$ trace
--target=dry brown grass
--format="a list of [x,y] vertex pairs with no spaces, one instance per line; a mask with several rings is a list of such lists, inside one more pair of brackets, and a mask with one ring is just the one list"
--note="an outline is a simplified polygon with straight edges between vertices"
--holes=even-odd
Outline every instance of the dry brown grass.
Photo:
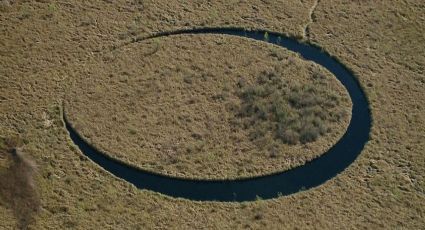
[[[49,128],[45,126],[43,116],[64,94],[78,78],[94,79],[96,71],[85,64],[110,58],[96,52],[131,38],[135,34],[197,26],[244,26],[262,28],[298,36],[309,20],[309,12],[314,1],[289,0],[285,1],[256,0],[250,1],[227,1],[145,0],[141,10],[138,1],[119,0],[115,1],[94,0],[90,1],[61,1],[53,18],[42,18],[49,5],[40,1],[29,1],[11,6],[7,13],[0,12],[0,132],[5,133],[11,131],[25,133],[30,142],[25,147],[37,161],[40,175],[39,188],[44,207],[33,224],[34,229],[64,228],[83,229],[280,229],[333,229],[338,228],[361,229],[422,229],[425,224],[425,148],[424,135],[425,119],[424,68],[424,8],[422,0],[366,1],[337,0],[333,1],[320,1],[315,10],[315,21],[309,25],[311,39],[341,60],[356,74],[370,101],[373,120],[371,139],[357,160],[341,174],[317,188],[272,200],[243,203],[196,202],[165,197],[148,191],[141,191],[114,177],[83,157],[74,148],[62,126],[54,122]],[[0,205],[0,229],[14,229],[9,210]],[[49,113],[49,119],[61,120],[58,116]]]
[[34,214],[40,209],[40,201],[34,179],[34,175],[36,172],[36,165],[22,150],[19,146],[21,142],[19,138],[8,138],[1,140],[0,138],[0,157],[9,161],[9,166],[6,168],[0,168],[0,197],[14,212],[19,224],[19,229],[26,229],[28,225],[32,223],[34,219]]

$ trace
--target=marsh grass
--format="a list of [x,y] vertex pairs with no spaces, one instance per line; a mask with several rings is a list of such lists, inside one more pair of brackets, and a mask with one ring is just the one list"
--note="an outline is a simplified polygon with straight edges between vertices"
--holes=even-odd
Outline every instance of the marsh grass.
[[20,138],[0,138],[0,158],[8,162],[8,166],[5,168],[0,168],[0,197],[7,206],[12,209],[17,219],[18,223],[20,229],[26,229],[29,224],[33,222],[35,213],[40,209],[40,202],[36,187],[34,180],[34,175],[36,172],[36,168],[35,164],[22,150],[19,146],[23,144]]

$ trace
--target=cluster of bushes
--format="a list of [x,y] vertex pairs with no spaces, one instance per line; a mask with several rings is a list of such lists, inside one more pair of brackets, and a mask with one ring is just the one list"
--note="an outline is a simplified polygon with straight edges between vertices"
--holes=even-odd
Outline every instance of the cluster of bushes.
[[267,132],[272,132],[275,137],[288,144],[306,143],[314,141],[320,136],[328,132],[328,126],[329,122],[334,122],[341,119],[343,116],[334,109],[339,103],[337,95],[327,92],[328,88],[318,82],[313,85],[308,85],[290,86],[286,80],[275,73],[264,73],[259,76],[254,84],[248,84],[238,83],[239,89],[238,94],[242,101],[241,105],[237,111],[239,122],[232,121],[232,124],[239,124],[246,128],[251,130],[250,135],[251,139],[257,139],[265,136]]

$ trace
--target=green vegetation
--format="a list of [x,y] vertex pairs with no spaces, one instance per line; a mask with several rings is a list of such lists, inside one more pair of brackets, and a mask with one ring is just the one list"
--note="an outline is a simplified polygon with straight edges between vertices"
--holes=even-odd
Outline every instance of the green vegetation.
[[53,13],[54,12],[57,10],[57,6],[54,4],[52,3],[48,5],[48,10]]
[[46,8],[44,16],[41,16],[45,19],[53,18],[57,13],[58,12],[58,8],[56,4],[54,3],[49,3],[47,6],[47,10]]

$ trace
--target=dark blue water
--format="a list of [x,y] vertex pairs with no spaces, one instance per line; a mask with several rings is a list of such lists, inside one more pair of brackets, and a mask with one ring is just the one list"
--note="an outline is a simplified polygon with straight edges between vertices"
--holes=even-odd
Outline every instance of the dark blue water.
[[64,119],[72,140],[86,156],[109,172],[133,184],[139,188],[150,190],[171,196],[204,201],[247,201],[254,200],[258,197],[265,199],[291,194],[321,185],[341,172],[354,162],[368,140],[371,126],[371,118],[368,103],[364,93],[352,73],[346,67],[319,48],[282,35],[269,32],[265,41],[265,31],[245,31],[241,29],[200,29],[176,31],[171,33],[165,33],[147,38],[170,36],[178,34],[223,34],[233,36],[245,37],[278,45],[300,54],[304,59],[313,61],[321,65],[333,73],[346,88],[352,100],[352,119],[346,132],[340,140],[326,153],[302,166],[277,174],[249,179],[222,181],[202,181],[182,179],[153,174],[121,163],[106,156],[85,142],[71,126],[64,115]]

